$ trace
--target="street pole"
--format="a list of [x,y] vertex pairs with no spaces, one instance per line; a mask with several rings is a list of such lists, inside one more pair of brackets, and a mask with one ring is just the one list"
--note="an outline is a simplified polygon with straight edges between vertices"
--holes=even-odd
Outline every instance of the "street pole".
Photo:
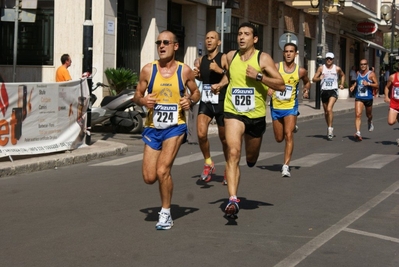
[[220,32],[221,30],[220,36],[221,34],[221,43],[220,52],[224,53],[223,52],[224,38],[224,17],[225,5],[224,0],[222,0],[221,15],[221,28]]
[[15,9],[14,28],[14,37],[13,56],[13,82],[17,81],[16,80],[16,71],[18,44],[18,34],[19,20],[20,2],[21,1],[17,0],[15,2]]
[[[319,0],[319,4],[318,9],[319,7],[318,32],[318,38],[317,53],[316,68],[316,72],[319,67],[322,63],[322,54],[323,52],[322,37],[323,9],[323,0]],[[320,103],[321,85],[321,81],[317,82],[316,83],[315,106],[315,109],[320,109]]]
[[394,37],[396,25],[396,6],[396,0],[393,0],[392,3],[391,11],[392,15],[391,26],[391,51],[389,59],[390,69],[390,75],[394,73],[395,56],[394,55]]
[[[92,72],[93,46],[93,32],[92,11],[92,0],[86,0],[85,5],[85,20],[83,26],[83,62],[82,73],[88,72],[91,75],[87,77],[87,81],[89,90],[89,98],[92,93],[92,75],[91,77]],[[91,104],[89,100],[89,105],[87,111],[87,120],[86,141],[86,145],[91,145]]]

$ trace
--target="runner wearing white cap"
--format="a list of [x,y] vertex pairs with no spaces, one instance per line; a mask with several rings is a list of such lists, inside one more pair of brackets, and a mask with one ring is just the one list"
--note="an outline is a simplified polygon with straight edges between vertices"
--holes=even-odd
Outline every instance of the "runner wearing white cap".
[[[333,109],[334,105],[338,98],[338,89],[344,89],[345,75],[341,68],[333,64],[334,58],[334,54],[329,51],[326,55],[326,59],[325,64],[319,67],[316,72],[312,80],[314,82],[321,81],[321,99],[323,107],[325,114],[325,119],[328,127],[327,132],[327,139],[331,141],[334,136],[333,131]],[[338,82],[340,76],[340,82]]]

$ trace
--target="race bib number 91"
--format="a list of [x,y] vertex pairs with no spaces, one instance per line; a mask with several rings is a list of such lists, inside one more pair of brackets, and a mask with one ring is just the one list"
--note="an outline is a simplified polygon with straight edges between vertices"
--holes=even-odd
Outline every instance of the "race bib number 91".
[[178,123],[178,108],[177,104],[157,104],[154,106],[153,119],[153,123],[155,128],[160,129],[165,129]]
[[255,89],[253,88],[232,88],[232,98],[233,104],[235,108],[238,112],[248,112],[255,109]]
[[276,97],[277,99],[281,101],[284,100],[289,100],[291,99],[293,87],[290,85],[286,85],[286,88],[284,92],[275,91]]

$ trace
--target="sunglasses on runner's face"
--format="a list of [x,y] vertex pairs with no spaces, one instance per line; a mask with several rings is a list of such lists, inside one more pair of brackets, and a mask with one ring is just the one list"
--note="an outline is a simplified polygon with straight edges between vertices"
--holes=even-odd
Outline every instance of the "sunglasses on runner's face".
[[326,60],[333,60],[333,58],[327,57]]
[[162,43],[166,46],[167,46],[172,43],[175,43],[169,40],[158,40],[155,42],[158,46],[162,44]]

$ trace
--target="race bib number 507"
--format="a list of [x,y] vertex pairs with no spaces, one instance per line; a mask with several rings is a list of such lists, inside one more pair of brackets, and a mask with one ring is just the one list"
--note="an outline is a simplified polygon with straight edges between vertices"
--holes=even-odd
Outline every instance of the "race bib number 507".
[[233,104],[235,108],[238,112],[248,112],[255,109],[255,89],[253,88],[232,88],[232,98]]
[[178,123],[178,108],[177,104],[157,104],[154,106],[153,119],[153,123],[155,128],[160,129],[165,129]]

